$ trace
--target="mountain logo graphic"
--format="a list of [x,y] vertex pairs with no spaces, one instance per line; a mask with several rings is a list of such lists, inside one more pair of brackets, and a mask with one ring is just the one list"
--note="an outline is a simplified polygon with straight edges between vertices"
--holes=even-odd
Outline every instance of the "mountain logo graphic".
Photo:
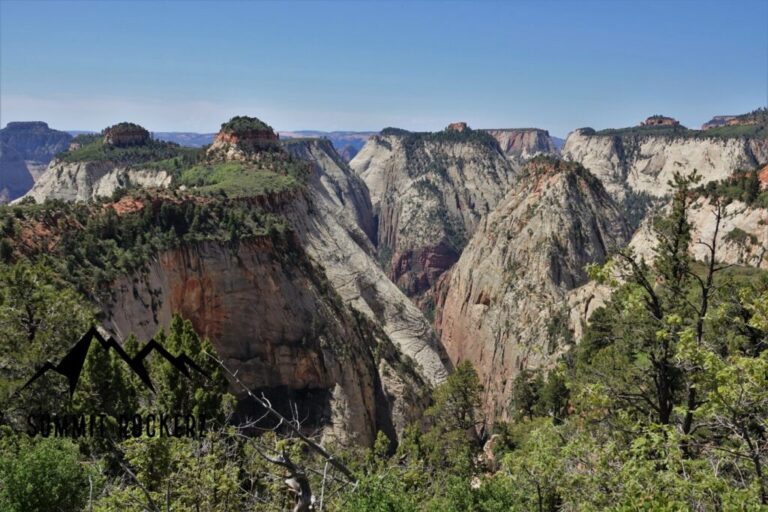
[[111,337],[106,339],[98,332],[96,328],[92,327],[61,360],[57,365],[47,362],[36,372],[34,376],[21,387],[19,391],[23,390],[50,370],[55,372],[67,378],[69,383],[70,398],[74,393],[89,349],[93,340],[98,341],[105,350],[114,350],[139,378],[145,386],[153,392],[156,392],[144,363],[144,359],[154,351],[167,360],[171,365],[188,378],[191,378],[191,369],[209,379],[209,376],[193,360],[183,353],[178,356],[173,356],[159,343],[151,338],[140,351],[133,357],[129,356],[115,339]]

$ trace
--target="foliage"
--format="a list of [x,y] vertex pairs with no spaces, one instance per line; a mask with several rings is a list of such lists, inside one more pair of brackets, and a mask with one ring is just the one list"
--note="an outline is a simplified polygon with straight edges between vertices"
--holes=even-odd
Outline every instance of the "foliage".
[[221,125],[221,131],[224,132],[239,135],[255,131],[273,131],[272,127],[271,127],[259,119],[254,117],[242,116],[236,116]]
[[117,277],[141,270],[152,255],[162,250],[177,247],[182,244],[210,240],[237,242],[263,236],[279,236],[287,230],[287,224],[283,218],[242,201],[219,196],[214,200],[205,200],[187,196],[174,195],[157,197],[141,190],[121,194],[137,207],[121,213],[108,200],[85,204],[79,203],[47,202],[42,205],[0,207],[0,218],[14,217],[34,229],[36,225],[57,232],[59,239],[53,250],[49,250],[47,240],[41,240],[41,246],[29,244],[14,254],[36,261],[47,261],[87,296],[95,296],[104,289],[103,284]]
[[178,184],[191,188],[195,192],[205,194],[212,194],[223,193],[230,197],[254,196],[269,193],[275,193],[294,188],[303,183],[306,179],[304,166],[298,162],[277,157],[273,157],[268,153],[263,153],[260,158],[258,165],[242,162],[202,163],[183,170],[177,180]]
[[82,510],[88,496],[89,486],[88,468],[80,462],[77,446],[70,441],[58,439],[45,439],[34,441],[21,437],[3,438],[0,453],[0,509],[9,512],[38,512],[46,511],[77,512]]
[[180,166],[195,162],[200,154],[200,150],[196,148],[185,148],[173,143],[151,139],[144,144],[124,147],[120,147],[104,143],[103,136],[91,141],[81,139],[82,145],[78,148],[57,155],[58,159],[65,162],[96,162],[107,161],[128,166],[152,169],[157,168],[163,169],[167,165],[167,161],[177,159]]
[[748,206],[754,206],[764,208],[768,207],[768,191],[761,192],[760,188],[761,186],[757,170],[741,171],[734,172],[732,176],[724,180],[709,182],[697,190],[701,195],[710,199],[719,199],[726,202],[737,201],[745,202]]

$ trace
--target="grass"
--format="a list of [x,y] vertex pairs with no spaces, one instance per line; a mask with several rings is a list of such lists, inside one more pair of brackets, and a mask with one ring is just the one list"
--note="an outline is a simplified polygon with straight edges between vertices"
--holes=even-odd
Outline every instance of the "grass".
[[231,197],[251,196],[266,193],[283,191],[300,185],[299,181],[295,176],[258,168],[242,162],[227,162],[225,163],[196,165],[182,171],[178,179],[178,184],[192,188],[197,192],[205,194],[214,194],[222,192]]

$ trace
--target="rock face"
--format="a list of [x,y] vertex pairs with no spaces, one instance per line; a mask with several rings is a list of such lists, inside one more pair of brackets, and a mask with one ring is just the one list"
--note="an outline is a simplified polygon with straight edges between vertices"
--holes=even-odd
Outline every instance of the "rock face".
[[376,134],[376,132],[336,131],[329,132],[309,130],[302,130],[298,131],[283,131],[279,132],[281,139],[312,138],[320,138],[330,140],[334,147],[342,158],[347,162],[351,161],[364,145],[367,140]]
[[279,137],[271,127],[257,118],[244,116],[237,116],[222,125],[207,153],[210,158],[219,158],[227,160],[247,160],[257,153],[267,150],[277,149]]
[[32,186],[34,181],[42,172],[55,155],[67,149],[71,137],[68,133],[50,129],[45,122],[12,122],[0,131],[0,202],[16,199],[26,193]]
[[549,135],[548,131],[539,129],[489,129],[485,131],[495,138],[498,142],[501,149],[508,157],[520,160],[526,160],[540,154],[549,155],[554,155],[560,153],[554,139]]
[[148,131],[139,125],[132,123],[121,123],[107,128],[102,132],[104,143],[118,147],[124,147],[137,146],[145,144],[150,141],[150,135]]
[[433,384],[441,382],[446,376],[450,363],[429,323],[421,312],[385,274],[378,265],[375,248],[366,234],[369,216],[367,190],[359,188],[359,179],[346,165],[342,165],[332,146],[320,141],[306,141],[287,145],[290,152],[314,162],[306,201],[294,201],[287,215],[309,254],[324,267],[327,276],[338,294],[350,305],[376,323],[402,353],[415,361],[424,380]]
[[596,134],[592,129],[579,129],[568,135],[563,151],[563,158],[581,163],[602,181],[608,191],[616,198],[623,198],[628,191],[641,192],[657,197],[665,195],[669,190],[667,183],[676,171],[689,172],[696,168],[706,182],[724,179],[737,169],[752,169],[768,160],[768,139],[673,136],[638,134],[624,136]]
[[[379,428],[394,438],[395,426],[393,418],[399,410],[424,408],[423,390],[427,387],[415,371],[405,370],[386,336],[377,336],[375,328],[363,317],[355,315],[328,287],[321,270],[315,267],[302,251],[297,241],[288,241],[277,247],[273,240],[266,238],[232,246],[216,243],[203,243],[161,253],[151,262],[143,275],[126,277],[115,283],[112,301],[105,306],[111,317],[106,327],[120,337],[133,333],[145,338],[154,334],[159,326],[168,326],[173,313],[179,313],[192,321],[198,331],[211,339],[220,355],[250,389],[263,392],[286,413],[290,400],[310,421],[305,427],[322,429],[326,439],[344,443],[371,445]],[[389,368],[388,381],[403,387],[402,394],[390,397],[378,371]],[[378,360],[374,353],[377,346],[382,354]]]
[[379,257],[390,278],[410,296],[418,296],[430,290],[441,274],[457,261],[462,249],[483,215],[490,212],[513,183],[516,170],[500,150],[495,140],[486,133],[471,130],[430,133],[413,133],[389,128],[369,140],[350,165],[368,186],[378,227],[376,241]]
[[644,121],[640,123],[640,126],[678,126],[680,125],[679,121],[673,118],[660,115],[654,115],[649,117]]
[[172,183],[172,176],[169,172],[150,169],[143,169],[119,165],[109,161],[81,162],[67,162],[60,160],[54,160],[25,196],[33,198],[38,202],[42,202],[48,199],[57,199],[67,201],[85,201],[101,197],[109,197],[118,189],[136,186],[146,188],[166,188]]
[[445,378],[450,364],[426,318],[386,276],[376,263],[374,249],[364,229],[373,227],[367,191],[360,180],[344,163],[327,140],[286,142],[285,150],[312,163],[309,183],[278,195],[243,199],[254,203],[252,207],[280,215],[293,227],[287,241],[278,243],[271,238],[239,243],[208,242],[165,251],[153,258],[144,272],[125,277],[114,283],[112,297],[103,306],[109,318],[109,328],[122,338],[132,331],[144,337],[169,324],[172,314],[179,311],[213,342],[232,367],[239,370],[246,383],[274,397],[273,403],[286,407],[289,399],[315,421],[308,427],[321,429],[326,437],[342,443],[372,444],[378,428],[392,437],[402,432],[406,425],[420,417],[427,405],[427,389]]
[[706,130],[712,128],[728,125],[729,122],[737,118],[737,116],[733,115],[717,115],[719,116],[714,116],[711,120],[703,124],[701,127],[702,130]]
[[538,157],[525,166],[518,183],[481,222],[458,262],[442,279],[439,285],[436,324],[442,342],[454,363],[468,359],[477,369],[484,387],[484,406],[490,418],[505,419],[514,377],[524,368],[545,367],[572,343],[574,338],[571,309],[575,303],[571,298],[587,280],[584,266],[591,262],[603,262],[611,249],[625,245],[629,237],[628,228],[618,208],[598,180],[580,165]]

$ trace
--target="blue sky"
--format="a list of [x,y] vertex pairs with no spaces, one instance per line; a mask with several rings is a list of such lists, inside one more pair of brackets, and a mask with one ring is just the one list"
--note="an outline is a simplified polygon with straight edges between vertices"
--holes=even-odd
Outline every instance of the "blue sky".
[[559,137],[582,125],[600,128],[632,125],[654,113],[670,115],[695,128],[715,114],[742,113],[768,104],[768,0],[746,1],[629,0],[497,2],[493,1],[339,2],[84,1],[0,0],[0,126],[15,120],[44,120],[58,129],[99,129],[122,120],[137,121],[153,131],[215,131],[222,122],[236,114],[257,115],[278,129],[377,130],[389,125],[415,130],[434,130],[461,119],[476,127],[543,127]]

